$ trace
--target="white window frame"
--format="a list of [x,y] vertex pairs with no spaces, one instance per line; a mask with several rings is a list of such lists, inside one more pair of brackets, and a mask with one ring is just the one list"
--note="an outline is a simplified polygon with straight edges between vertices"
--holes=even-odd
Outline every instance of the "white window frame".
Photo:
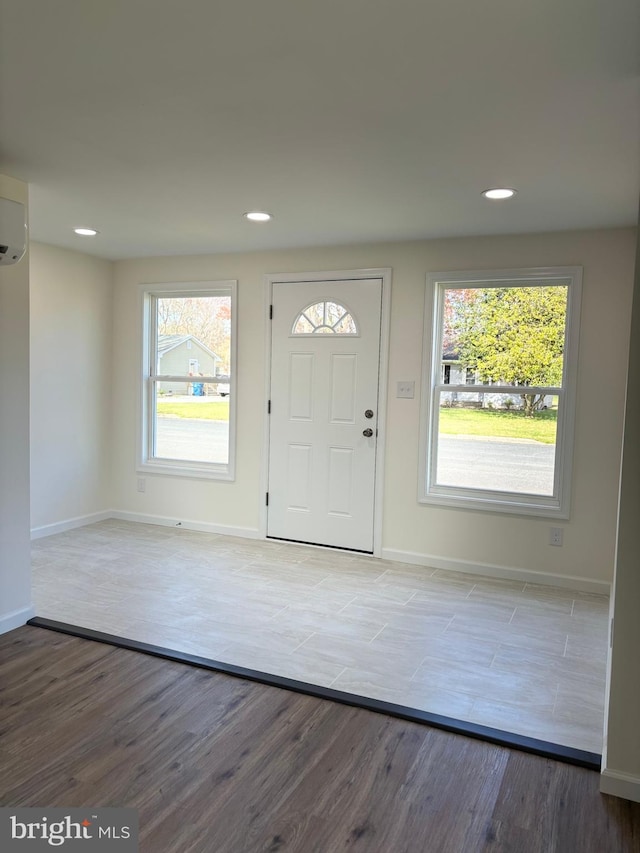
[[[137,455],[137,471],[141,473],[153,473],[175,476],[231,481],[235,480],[236,410],[237,297],[237,280],[222,280],[218,281],[150,283],[139,285],[139,309],[142,326],[140,363],[138,444]],[[229,455],[227,464],[207,462],[158,458],[151,455],[154,441],[156,385],[160,382],[191,382],[193,377],[160,375],[156,373],[157,335],[157,314],[154,309],[157,298],[214,296],[231,298],[231,310],[230,375],[197,377],[205,383],[229,383]]]
[[[425,307],[422,393],[418,501],[424,504],[524,515],[568,519],[570,514],[570,495],[575,418],[582,275],[582,267],[546,267],[520,269],[429,273],[427,277]],[[559,396],[554,473],[553,496],[548,496],[439,485],[435,482],[439,421],[438,396],[441,391],[469,392],[469,386],[443,385],[441,379],[440,353],[442,338],[444,295],[447,287],[478,288],[496,286],[529,286],[534,285],[568,285],[566,325],[562,388],[545,388],[545,391]],[[514,393],[513,386],[492,385],[491,393]]]

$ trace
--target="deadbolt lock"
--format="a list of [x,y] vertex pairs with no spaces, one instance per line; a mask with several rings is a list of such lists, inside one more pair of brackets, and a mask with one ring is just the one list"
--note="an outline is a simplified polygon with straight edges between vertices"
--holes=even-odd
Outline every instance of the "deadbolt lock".
[[373,410],[369,409],[368,408],[365,412],[365,417],[369,419],[373,418],[374,417],[374,413]]

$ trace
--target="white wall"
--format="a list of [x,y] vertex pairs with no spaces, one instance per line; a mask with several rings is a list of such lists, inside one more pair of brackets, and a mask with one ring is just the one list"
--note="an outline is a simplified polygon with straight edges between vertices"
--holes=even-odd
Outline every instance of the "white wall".
[[607,718],[601,790],[640,802],[640,612],[640,532],[638,524],[640,516],[640,449],[637,442],[640,431],[640,239],[637,254],[625,422],[617,553],[612,608],[614,615],[613,647],[610,656]]
[[[29,477],[29,263],[27,254],[18,264],[0,268],[0,634],[22,624],[33,615],[30,590]],[[9,177],[0,175],[0,196],[27,204],[27,185]]]
[[[383,543],[386,554],[465,568],[480,564],[567,576],[588,582],[612,580],[625,379],[632,288],[635,229],[619,230],[411,242],[256,253],[146,259],[116,262],[113,370],[115,403],[113,421],[113,507],[126,513],[237,528],[246,533],[258,532],[263,495],[260,482],[265,415],[264,382],[265,312],[263,274],[392,266],[393,276]],[[425,277],[428,271],[506,268],[581,264],[584,268],[582,320],[572,514],[565,527],[563,548],[547,545],[549,521],[419,505],[416,500],[418,471],[419,400],[396,399],[393,393],[397,380],[414,380],[420,385]],[[145,494],[136,492],[135,444],[138,397],[140,321],[136,285],[142,282],[230,279],[239,280],[237,477],[234,484],[148,476]]]
[[30,262],[31,342],[31,522],[34,535],[59,531],[61,523],[107,511],[111,507],[110,454],[112,312],[112,264],[80,253],[32,242]]

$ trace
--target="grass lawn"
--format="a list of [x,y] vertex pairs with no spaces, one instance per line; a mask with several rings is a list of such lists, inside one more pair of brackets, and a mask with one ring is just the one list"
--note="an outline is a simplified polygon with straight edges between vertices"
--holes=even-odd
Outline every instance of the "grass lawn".
[[228,421],[229,417],[229,404],[228,400],[222,401],[210,401],[178,402],[167,401],[159,399],[157,402],[157,411],[159,415],[171,415],[183,418]]
[[[445,434],[501,437],[531,439],[552,445],[555,441],[557,412],[553,410],[540,411],[532,418],[526,418],[520,411],[503,411],[476,409],[450,408],[442,407],[440,411],[440,431]],[[210,401],[176,402],[160,399],[157,403],[158,415],[171,415],[183,418],[228,421],[229,415],[229,401]]]
[[528,418],[520,411],[505,411],[501,410],[450,408],[442,407],[440,411],[440,432],[445,434],[502,437],[522,439],[530,439],[549,444],[555,443],[557,414],[555,410],[537,411],[533,418]]

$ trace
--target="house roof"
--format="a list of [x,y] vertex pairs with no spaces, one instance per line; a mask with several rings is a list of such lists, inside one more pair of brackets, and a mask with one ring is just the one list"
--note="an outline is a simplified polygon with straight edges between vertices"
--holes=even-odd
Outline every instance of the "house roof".
[[459,360],[459,352],[455,347],[450,347],[443,350],[442,355],[442,361],[455,362]]
[[190,340],[199,346],[203,350],[210,355],[217,361],[221,361],[221,358],[212,351],[209,348],[193,335],[186,335],[173,334],[169,335],[158,335],[157,351],[160,357],[184,343]]
[[[638,129],[638,0],[538,0],[531,2],[451,0],[363,0],[204,2],[97,0],[93,2],[3,0],[0,33],[3,173],[30,183],[30,231],[32,239],[111,259],[288,248],[445,237],[496,235],[635,225],[639,193]],[[515,199],[492,203],[480,196],[483,189],[504,185],[518,189]],[[269,210],[276,218],[265,226],[248,223],[242,213],[256,208]],[[72,232],[77,225],[98,228],[98,237],[81,239]]]

